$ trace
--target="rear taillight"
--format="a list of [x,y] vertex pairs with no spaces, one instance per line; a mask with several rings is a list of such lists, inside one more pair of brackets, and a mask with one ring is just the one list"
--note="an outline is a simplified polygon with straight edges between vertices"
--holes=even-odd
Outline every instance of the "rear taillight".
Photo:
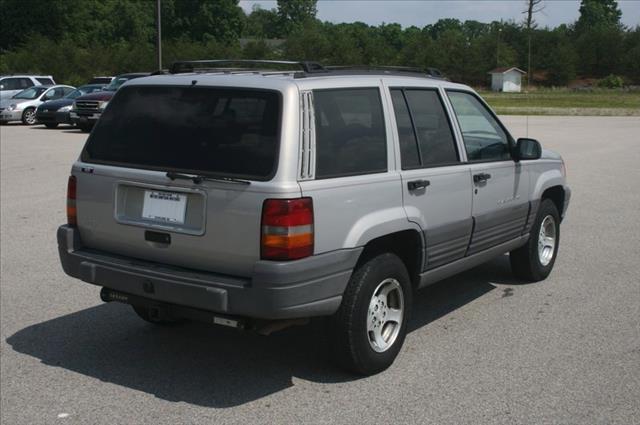
[[73,226],[77,226],[76,194],[76,187],[77,185],[75,176],[70,176],[68,180],[67,193],[67,205],[66,209],[67,213],[67,221],[68,225]]
[[294,199],[268,199],[264,201],[262,212],[261,257],[265,260],[293,260],[311,256],[314,248],[314,224],[312,199],[307,197]]

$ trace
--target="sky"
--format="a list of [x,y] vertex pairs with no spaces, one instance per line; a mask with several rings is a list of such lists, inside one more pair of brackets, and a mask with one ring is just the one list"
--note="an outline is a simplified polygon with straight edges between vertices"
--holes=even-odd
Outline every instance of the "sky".
[[[522,22],[525,0],[359,0],[320,0],[317,4],[318,13],[317,18],[335,23],[361,21],[371,25],[378,25],[382,23],[400,23],[404,28],[413,25],[420,27],[433,23],[442,18],[456,18],[462,21],[475,20],[482,22],[490,22],[494,20],[512,20]],[[580,0],[544,0],[545,10],[535,15],[536,22],[542,27],[548,26],[553,28],[564,23],[571,24],[579,17]],[[622,23],[631,27],[640,26],[640,0],[619,0],[618,4],[622,12]],[[276,1],[258,0],[241,0],[240,5],[246,12],[250,12],[255,3],[266,9],[276,8]]]

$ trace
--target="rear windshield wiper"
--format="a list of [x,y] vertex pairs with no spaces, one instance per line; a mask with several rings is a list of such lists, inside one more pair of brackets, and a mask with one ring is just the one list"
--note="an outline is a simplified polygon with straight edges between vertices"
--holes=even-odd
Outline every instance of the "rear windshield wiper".
[[178,173],[170,171],[166,173],[167,177],[172,180],[181,179],[191,180],[194,184],[199,184],[206,180],[207,181],[212,181],[232,183],[239,184],[248,185],[252,183],[248,180],[246,180],[229,177],[214,177],[202,175],[191,175]]

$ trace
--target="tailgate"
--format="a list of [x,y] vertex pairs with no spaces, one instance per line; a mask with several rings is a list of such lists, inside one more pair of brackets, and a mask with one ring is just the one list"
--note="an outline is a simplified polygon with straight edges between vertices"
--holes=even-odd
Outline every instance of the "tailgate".
[[296,184],[289,192],[274,193],[265,183],[254,183],[249,186],[230,183],[205,181],[196,185],[188,181],[172,181],[160,172],[102,165],[77,163],[72,172],[77,177],[77,202],[78,226],[83,243],[86,247],[141,259],[190,268],[239,276],[250,276],[254,262],[260,259],[260,232],[262,203],[265,199],[276,197],[299,197],[300,193]]
[[[136,258],[197,269],[241,276],[251,276],[253,264],[260,256],[260,231],[261,211],[264,198],[300,196],[297,183],[274,185],[271,181],[276,172],[279,152],[281,96],[277,91],[188,85],[157,85],[140,83],[125,85],[115,94],[89,137],[74,171],[77,181],[77,220],[83,243],[89,247]],[[208,180],[192,181],[188,175],[235,179],[235,183]],[[169,179],[167,171],[183,174],[180,178]]]

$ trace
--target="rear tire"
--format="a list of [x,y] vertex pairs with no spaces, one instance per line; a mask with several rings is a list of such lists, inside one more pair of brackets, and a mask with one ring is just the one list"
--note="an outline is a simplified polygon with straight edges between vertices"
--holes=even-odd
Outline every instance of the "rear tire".
[[28,108],[23,111],[22,118],[22,123],[26,125],[32,125],[36,124],[36,119],[35,108]]
[[50,129],[54,129],[58,127],[58,123],[47,123],[46,122],[45,127]]
[[539,209],[534,223],[531,229],[529,240],[525,245],[515,250],[510,252],[510,261],[512,270],[515,276],[524,280],[533,282],[544,280],[550,273],[553,268],[559,247],[560,235],[560,219],[557,207],[551,199],[543,199]]
[[412,301],[412,285],[405,265],[395,254],[385,253],[370,259],[355,270],[344,293],[342,303],[335,315],[330,318],[328,330],[335,360],[343,367],[352,372],[363,375],[372,375],[387,369],[397,357],[405,339]]
[[154,315],[150,308],[135,306],[131,305],[136,314],[145,321],[156,325],[165,326],[173,325],[182,321],[177,319],[164,318],[160,318],[154,317]]

